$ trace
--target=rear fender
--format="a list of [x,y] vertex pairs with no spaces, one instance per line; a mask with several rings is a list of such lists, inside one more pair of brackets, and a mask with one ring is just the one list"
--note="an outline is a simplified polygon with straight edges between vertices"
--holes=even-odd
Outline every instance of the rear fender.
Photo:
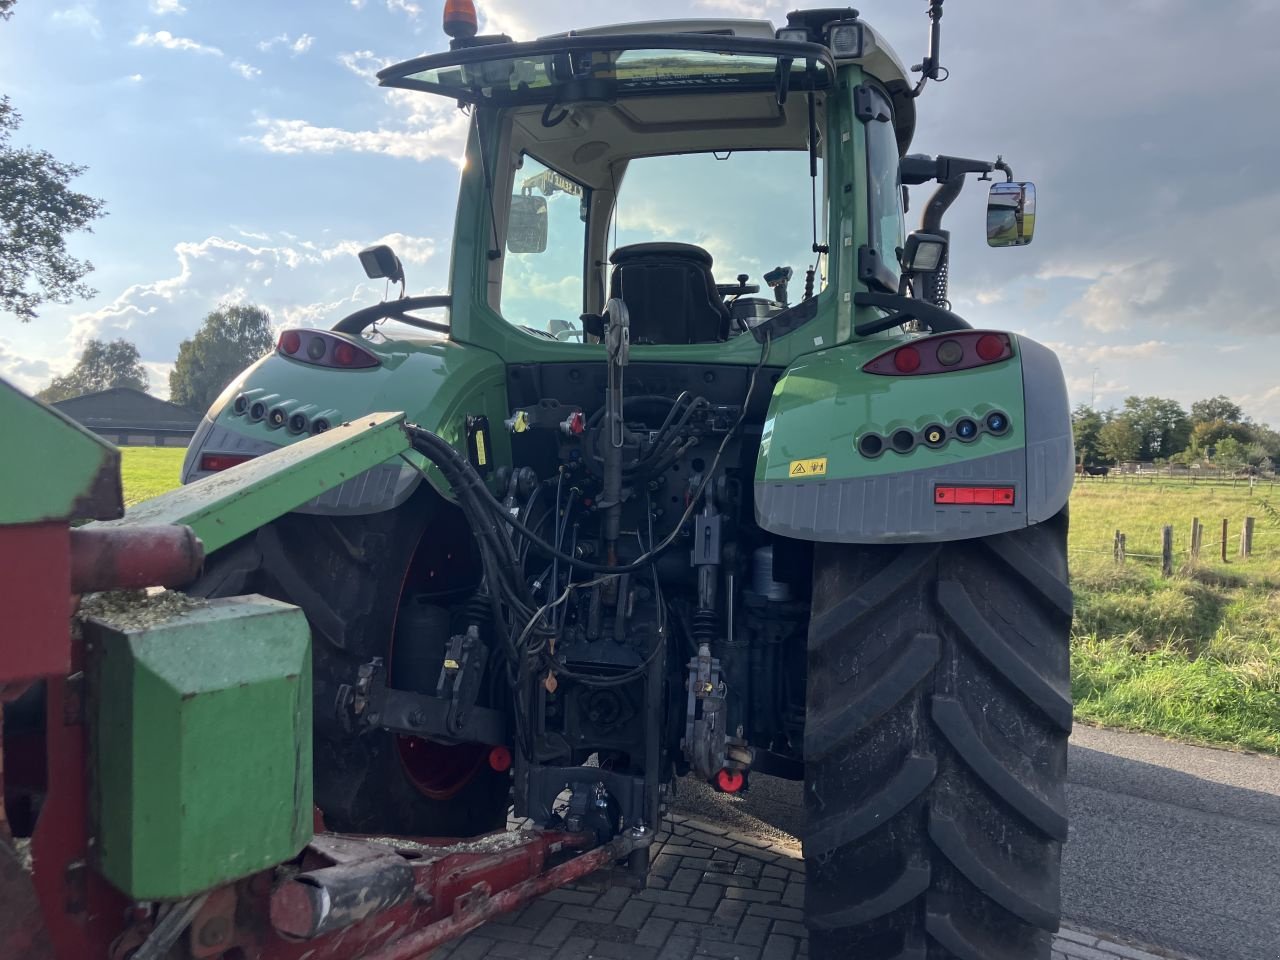
[[[243,394],[255,399],[272,396],[271,406],[287,405],[289,411],[306,410],[314,418],[323,413],[335,425],[374,411],[405,411],[407,420],[425,425],[464,451],[467,416],[489,417],[491,448],[484,452],[491,462],[509,462],[509,436],[501,426],[506,413],[505,368],[496,355],[479,347],[442,340],[403,340],[361,344],[379,355],[380,367],[346,370],[314,366],[273,353],[247,369],[217,399],[193,436],[183,467],[182,482],[187,484],[211,473],[201,468],[203,454],[260,455],[306,437],[235,411],[234,401]],[[392,509],[408,499],[425,475],[442,494],[449,491],[438,471],[413,452],[413,466],[398,459],[379,465],[309,501],[298,512],[332,515],[368,514]]]
[[[1028,338],[1011,335],[1013,358],[969,370],[918,376],[887,376],[865,373],[863,364],[905,340],[883,339],[857,342],[806,356],[791,365],[775,387],[757,461],[754,489],[757,523],[771,533],[806,540],[855,543],[931,542],[984,537],[1049,520],[1066,505],[1074,478],[1074,456],[1068,396],[1060,364],[1051,350]],[[1012,505],[937,504],[937,488],[951,485],[1013,487]],[[883,453],[869,457],[859,448],[860,439],[871,432],[885,438]],[[956,437],[955,424],[968,417],[981,427],[978,436],[968,443]],[[890,440],[901,429],[918,437],[908,453],[896,452]],[[991,413],[1006,414],[1009,428],[998,436],[984,428]],[[936,448],[918,440],[934,425],[944,428],[945,440]]]

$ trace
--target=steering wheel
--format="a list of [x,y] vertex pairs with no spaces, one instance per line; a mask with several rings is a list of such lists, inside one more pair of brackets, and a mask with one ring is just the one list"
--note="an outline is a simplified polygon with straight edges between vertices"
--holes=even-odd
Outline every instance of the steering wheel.
[[433,295],[388,300],[354,312],[334,324],[331,330],[351,334],[358,334],[376,322],[389,319],[422,329],[449,334],[451,327],[447,324],[408,316],[409,311],[452,306],[452,298],[448,295]]

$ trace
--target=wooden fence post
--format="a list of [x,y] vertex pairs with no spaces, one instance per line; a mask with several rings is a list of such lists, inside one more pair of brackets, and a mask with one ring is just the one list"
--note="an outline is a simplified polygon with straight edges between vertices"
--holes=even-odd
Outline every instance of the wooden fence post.
[[1117,565],[1123,563],[1123,557],[1122,542],[1123,536],[1120,530],[1115,531],[1113,546],[1113,560]]
[[1221,534],[1221,543],[1220,547],[1221,555],[1221,561],[1224,563],[1228,562],[1228,553],[1229,520],[1225,517],[1222,521]]
[[1241,557],[1246,558],[1251,557],[1255,518],[1247,515],[1244,520],[1241,539]]
[[1119,549],[1120,553],[1119,558],[1121,566],[1126,562],[1126,534],[1120,532],[1119,539]]
[[1198,517],[1192,520],[1190,554],[1191,564],[1198,563],[1201,544],[1202,527]]
[[1173,570],[1173,529],[1172,525],[1165,525],[1162,529],[1162,572],[1163,576],[1168,577],[1172,576]]

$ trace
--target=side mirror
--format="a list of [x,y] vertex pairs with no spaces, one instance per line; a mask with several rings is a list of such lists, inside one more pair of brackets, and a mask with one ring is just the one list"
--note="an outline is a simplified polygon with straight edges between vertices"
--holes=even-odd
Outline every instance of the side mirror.
[[389,246],[385,245],[378,245],[361,250],[358,255],[359,259],[367,277],[374,279],[385,278],[394,283],[404,284],[405,280],[402,264]]
[[512,196],[507,234],[507,249],[513,253],[541,253],[547,249],[548,235],[548,224],[547,201],[545,197],[519,194]]
[[1022,246],[1031,243],[1034,234],[1036,207],[1035,184],[1027,182],[998,182],[993,184],[990,190],[987,212],[987,243],[992,247]]

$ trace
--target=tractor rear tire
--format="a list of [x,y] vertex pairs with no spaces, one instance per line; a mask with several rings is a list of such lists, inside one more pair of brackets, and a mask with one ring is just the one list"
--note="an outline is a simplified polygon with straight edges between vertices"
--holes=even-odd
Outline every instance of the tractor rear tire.
[[[335,705],[340,685],[352,683],[360,665],[378,656],[391,665],[391,647],[403,594],[418,550],[442,549],[442,541],[467,535],[464,527],[441,522],[443,512],[455,509],[424,486],[400,508],[378,514],[344,517],[288,514],[211,556],[201,580],[187,592],[212,598],[257,593],[297,605],[305,612],[312,630],[314,693],[314,796],[329,829],[344,832],[468,838],[506,826],[511,777],[490,769],[487,748],[441,748],[384,731],[351,733],[338,722]],[[406,748],[432,748],[444,767],[457,766],[456,787],[426,792],[410,775],[405,758]],[[438,664],[426,684],[414,684],[420,692],[433,692]],[[448,615],[442,611],[441,630],[449,630]]]
[[1028,529],[978,540],[898,546],[816,545],[812,616],[809,635],[806,732],[806,913],[812,960],[856,957],[860,960],[1048,960],[1060,913],[1060,853],[1068,831],[1064,788],[1072,713],[1069,678],[1069,636],[1073,607],[1066,560],[1067,511]]

